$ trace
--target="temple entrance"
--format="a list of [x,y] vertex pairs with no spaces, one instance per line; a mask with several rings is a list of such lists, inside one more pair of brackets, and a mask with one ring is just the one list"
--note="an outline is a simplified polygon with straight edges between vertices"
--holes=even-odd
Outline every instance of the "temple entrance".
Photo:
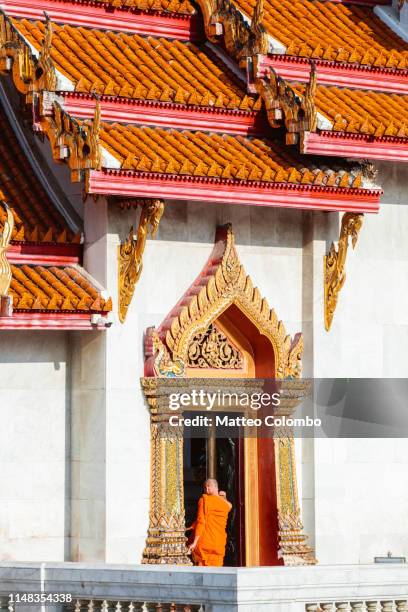
[[[194,521],[205,478],[215,477],[233,505],[229,520],[225,565],[239,566],[296,565],[316,563],[311,547],[305,543],[297,493],[294,439],[289,427],[277,426],[269,437],[263,438],[259,432],[249,435],[248,430],[236,432],[229,430],[222,438],[205,428],[192,438],[186,434],[184,421],[176,418],[176,424],[170,422],[171,415],[186,416],[191,410],[219,415],[225,412],[248,416],[263,406],[242,403],[237,396],[259,397],[279,383],[280,401],[276,416],[291,416],[304,395],[304,386],[299,380],[301,369],[302,338],[299,333],[293,338],[286,334],[285,327],[254,286],[240,263],[234,244],[232,229],[229,225],[218,229],[214,249],[200,274],[158,328],[148,328],[145,339],[145,375],[142,382],[151,413],[151,442],[152,446],[150,523],[143,559],[144,563],[190,564],[184,529]],[[210,406],[196,401],[198,394],[214,398]],[[224,398],[233,394],[235,398],[227,403]]]
[[[244,440],[240,438],[216,438],[210,429],[206,438],[188,438],[184,440],[183,455],[184,501],[186,516],[186,526],[190,526],[196,518],[198,500],[203,491],[203,483],[208,478],[217,478],[219,489],[226,492],[227,499],[232,503],[232,507],[227,524],[227,544],[224,562],[225,566],[246,566],[245,545],[245,521]],[[198,413],[188,412],[185,416],[193,416]]]

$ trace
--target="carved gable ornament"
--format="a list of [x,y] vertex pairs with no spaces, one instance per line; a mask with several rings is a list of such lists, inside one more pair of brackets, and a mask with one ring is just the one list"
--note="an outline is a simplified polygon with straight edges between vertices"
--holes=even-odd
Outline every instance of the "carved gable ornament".
[[193,339],[189,347],[188,356],[188,365],[199,368],[236,369],[242,368],[243,364],[243,357],[241,352],[236,348],[222,331],[217,328],[215,324],[211,324],[205,332],[197,334]]
[[[238,351],[230,344],[226,347],[227,338],[213,327],[216,321],[230,306],[235,305],[243,314],[271,344],[274,353],[277,378],[300,377],[303,343],[302,334],[296,334],[293,340],[287,333],[283,324],[278,318],[274,310],[270,308],[267,300],[263,298],[240,262],[234,243],[234,236],[231,224],[217,228],[214,248],[203,270],[179,302],[157,329],[149,328],[146,338],[146,375],[163,377],[184,376],[185,369],[202,349],[212,333],[211,341],[217,340],[218,344],[216,359],[222,354],[223,346],[229,355],[239,362],[240,357]],[[232,364],[223,367],[238,367]],[[216,349],[212,346],[213,356]]]

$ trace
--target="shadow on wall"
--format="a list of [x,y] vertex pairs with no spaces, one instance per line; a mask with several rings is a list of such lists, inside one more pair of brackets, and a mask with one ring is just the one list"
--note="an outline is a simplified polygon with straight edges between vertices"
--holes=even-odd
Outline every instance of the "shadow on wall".
[[[302,244],[303,211],[279,208],[240,205],[217,204],[202,202],[191,202],[166,200],[165,210],[159,226],[156,240],[213,244],[216,226],[230,222],[232,224],[238,245],[290,248],[300,248]],[[110,217],[110,225],[120,234],[121,238],[128,233],[131,224],[136,228],[140,212],[136,210],[122,211],[111,207],[109,211]]]

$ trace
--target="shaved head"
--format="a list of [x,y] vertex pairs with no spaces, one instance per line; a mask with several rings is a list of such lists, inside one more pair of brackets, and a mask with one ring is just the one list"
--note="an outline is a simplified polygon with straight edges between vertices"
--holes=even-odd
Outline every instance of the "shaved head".
[[204,491],[209,495],[214,495],[218,494],[218,483],[216,479],[210,478],[204,482]]

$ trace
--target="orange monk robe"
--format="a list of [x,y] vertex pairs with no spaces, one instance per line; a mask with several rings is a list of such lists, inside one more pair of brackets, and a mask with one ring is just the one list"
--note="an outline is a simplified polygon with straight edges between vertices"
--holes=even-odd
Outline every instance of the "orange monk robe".
[[193,552],[193,558],[196,563],[201,566],[222,566],[224,558],[227,537],[226,532],[226,526],[229,513],[231,508],[230,504],[221,497],[217,495],[211,495],[203,494],[199,501],[197,519],[195,523],[195,536],[200,536],[196,546]]

